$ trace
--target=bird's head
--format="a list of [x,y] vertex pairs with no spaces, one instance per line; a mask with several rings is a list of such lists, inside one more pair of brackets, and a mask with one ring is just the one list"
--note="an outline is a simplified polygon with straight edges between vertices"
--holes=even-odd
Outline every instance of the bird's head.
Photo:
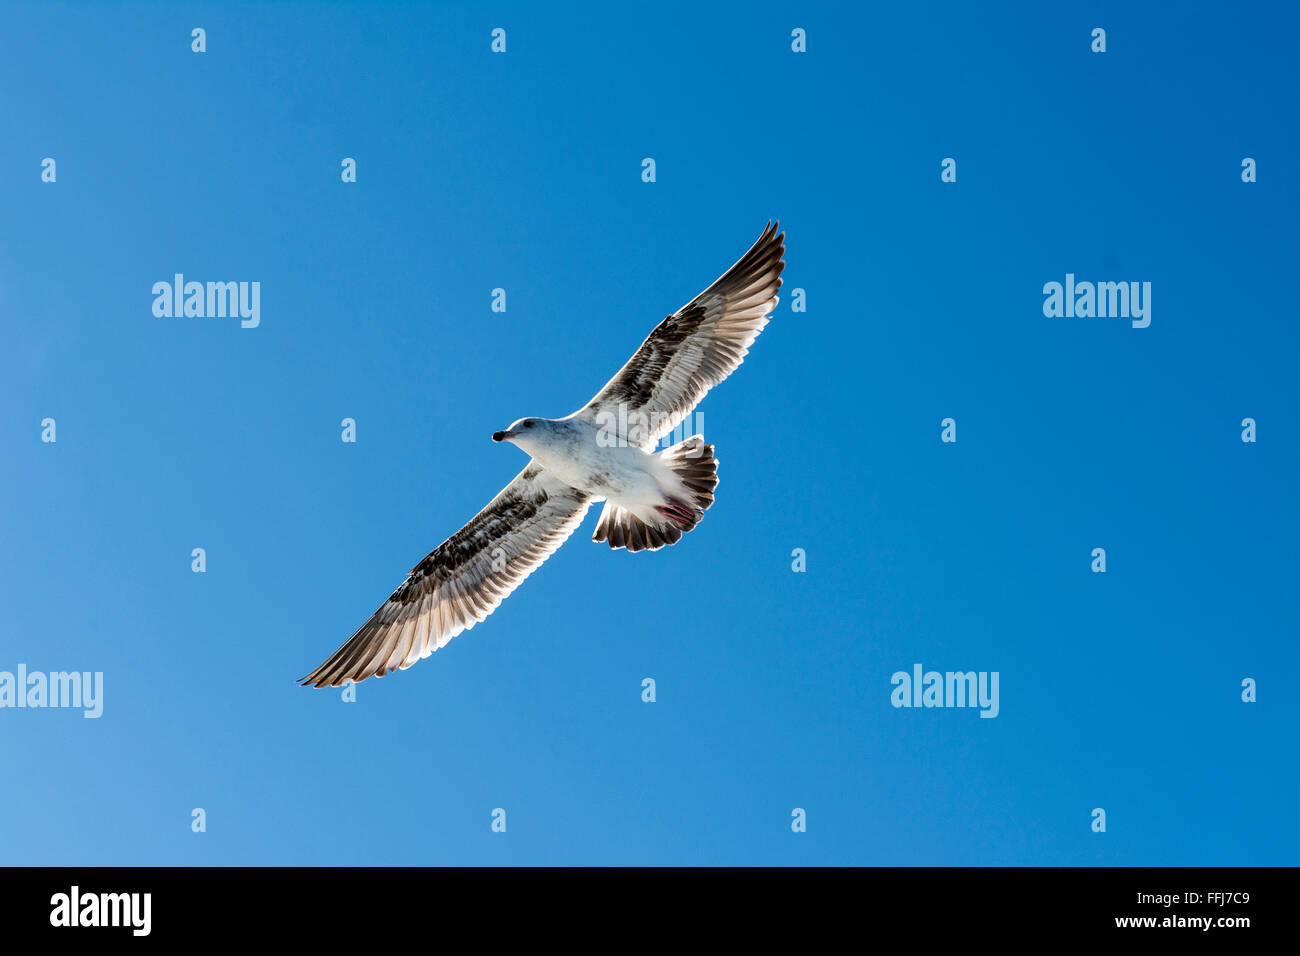
[[545,430],[545,420],[534,418],[522,418],[513,423],[507,430],[494,432],[491,439],[495,442],[509,441],[521,447],[530,440],[540,436]]

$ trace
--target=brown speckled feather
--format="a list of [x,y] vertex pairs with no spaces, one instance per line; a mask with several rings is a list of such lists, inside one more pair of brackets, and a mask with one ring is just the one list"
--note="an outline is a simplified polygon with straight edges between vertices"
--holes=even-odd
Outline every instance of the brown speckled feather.
[[767,315],[776,307],[783,269],[784,235],[776,222],[769,224],[755,244],[733,266],[703,292],[656,327],[622,369],[600,391],[579,414],[594,421],[602,413],[617,415],[621,405],[627,414],[644,413],[649,427],[640,447],[649,449],[687,416],[708,392],[736,369],[767,322]]
[[338,650],[300,682],[318,687],[342,685],[406,668],[440,648],[458,634],[482,621],[568,538],[583,519],[592,499],[558,480],[532,462],[471,521],[421,561],[381,607]]

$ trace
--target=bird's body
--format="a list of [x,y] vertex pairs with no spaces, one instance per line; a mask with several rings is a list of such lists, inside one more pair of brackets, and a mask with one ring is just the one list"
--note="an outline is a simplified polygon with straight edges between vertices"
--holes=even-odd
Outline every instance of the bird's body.
[[668,505],[669,499],[686,500],[691,492],[660,456],[649,453],[631,442],[616,440],[605,425],[597,425],[593,417],[576,414],[563,419],[524,419],[530,426],[517,432],[512,425],[510,441],[529,454],[537,464],[566,484],[585,493],[595,502],[606,500],[648,522],[656,521],[654,509]]
[[592,539],[628,551],[655,550],[675,543],[697,525],[715,498],[717,460],[698,434],[661,451],[657,444],[677,427],[709,390],[738,367],[778,301],[784,237],[771,223],[753,247],[710,287],[655,328],[625,366],[581,409],[562,419],[524,418],[492,438],[513,443],[532,457],[530,463],[477,516],[420,562],[391,596],[351,638],[301,682],[319,687],[337,685],[407,668],[484,618],[575,531],[593,503],[606,502]]
[[626,443],[621,447],[616,443],[604,444],[600,441],[601,427],[576,415],[559,420],[535,419],[526,420],[536,423],[526,431],[508,439],[530,455],[535,461],[567,484],[586,492],[594,498],[644,498],[654,491],[654,481],[650,474],[652,457],[638,447]]

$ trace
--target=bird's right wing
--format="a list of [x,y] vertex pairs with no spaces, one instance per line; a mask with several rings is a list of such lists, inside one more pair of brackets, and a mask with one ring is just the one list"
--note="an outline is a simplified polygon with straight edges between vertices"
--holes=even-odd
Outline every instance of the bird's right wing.
[[563,544],[581,522],[592,500],[532,462],[463,528],[425,557],[367,622],[329,658],[300,682],[318,687],[335,686],[406,668],[444,646],[450,639],[485,619],[519,584]]
[[710,389],[721,382],[741,364],[748,350],[767,323],[767,316],[777,305],[783,267],[784,235],[773,221],[754,244],[730,269],[680,310],[664,319],[648,336],[634,355],[577,415],[606,428],[609,421],[630,422],[636,437],[620,436],[647,450],[669,433],[692,411]]

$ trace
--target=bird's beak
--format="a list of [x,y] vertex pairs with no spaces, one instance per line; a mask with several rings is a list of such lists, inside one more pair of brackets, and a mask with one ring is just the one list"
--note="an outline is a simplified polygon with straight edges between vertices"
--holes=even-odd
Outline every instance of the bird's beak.
[[506,431],[498,431],[493,433],[492,438],[493,442],[502,442],[513,436],[513,433]]

